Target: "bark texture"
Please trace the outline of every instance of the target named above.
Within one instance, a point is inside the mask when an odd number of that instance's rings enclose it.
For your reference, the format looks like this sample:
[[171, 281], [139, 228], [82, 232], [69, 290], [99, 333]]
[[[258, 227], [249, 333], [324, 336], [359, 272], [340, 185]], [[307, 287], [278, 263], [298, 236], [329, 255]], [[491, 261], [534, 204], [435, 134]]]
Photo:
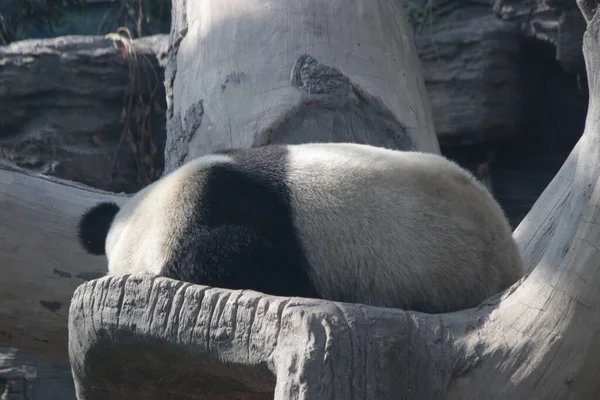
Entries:
[[405, 19], [400, 1], [337, 0], [325, 2], [314, 0], [264, 3], [240, 0], [202, 1], [178, 0], [173, 2], [171, 41], [165, 75], [168, 108], [165, 172], [171, 171], [188, 159], [220, 148], [258, 146], [270, 143], [296, 143], [304, 141], [352, 141], [396, 148], [439, 152], [429, 104], [410, 28]]
[[515, 233], [531, 273], [504, 293], [486, 301], [478, 308], [450, 314], [432, 315], [324, 301], [266, 296], [253, 292], [209, 288], [161, 278], [137, 277], [102, 278], [79, 286], [71, 304], [69, 324], [69, 350], [79, 399], [128, 398], [142, 390], [146, 398], [183, 398], [201, 394], [209, 398], [339, 399], [393, 398], [398, 399], [597, 399], [600, 392], [598, 353], [600, 346], [600, 276], [598, 269], [600, 234], [600, 83], [596, 72], [600, 70], [600, 14], [597, 2], [586, 1], [580, 6], [589, 24], [583, 40], [589, 78], [590, 100], [585, 132], [566, 163]]

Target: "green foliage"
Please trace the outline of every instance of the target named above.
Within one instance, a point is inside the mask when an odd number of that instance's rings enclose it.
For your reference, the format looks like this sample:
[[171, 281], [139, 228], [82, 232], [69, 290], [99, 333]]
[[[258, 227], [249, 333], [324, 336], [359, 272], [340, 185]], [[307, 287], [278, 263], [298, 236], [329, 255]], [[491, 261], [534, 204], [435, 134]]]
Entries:
[[[28, 29], [46, 30], [54, 35], [55, 29], [62, 26], [62, 22], [69, 13], [84, 11], [86, 4], [86, 0], [0, 0], [0, 45], [28, 38]], [[116, 31], [119, 27], [127, 27], [136, 37], [159, 32], [168, 32], [170, 26], [171, 12], [171, 0], [118, 0], [111, 4], [107, 4], [108, 9], [98, 27], [98, 34]]]
[[408, 21], [412, 24], [414, 29], [418, 29], [419, 28], [429, 21], [432, 15], [432, 11], [434, 7], [433, 0], [403, 0], [404, 7]]
[[170, 26], [171, 16], [171, 0], [119, 0], [111, 9], [101, 27], [99, 27], [99, 31], [108, 31], [112, 32], [121, 27], [125, 27], [136, 34], [132, 36], [139, 37], [149, 33], [163, 32], [167, 32]]
[[37, 28], [46, 28], [53, 33], [55, 27], [60, 26], [61, 20], [67, 11], [72, 10], [81, 10], [85, 4], [85, 0], [12, 0], [9, 6], [4, 8], [9, 11], [4, 14], [0, 13], [0, 43], [7, 44], [15, 40], [24, 39], [26, 34], [25, 32], [28, 25]]

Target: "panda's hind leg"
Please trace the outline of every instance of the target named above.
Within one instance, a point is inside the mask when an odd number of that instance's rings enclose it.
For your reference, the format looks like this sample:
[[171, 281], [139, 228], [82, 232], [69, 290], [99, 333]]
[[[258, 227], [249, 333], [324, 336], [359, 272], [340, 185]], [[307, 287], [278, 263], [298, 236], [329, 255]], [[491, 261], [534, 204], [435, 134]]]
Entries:
[[270, 238], [246, 226], [236, 225], [225, 225], [213, 228], [205, 227], [185, 236], [175, 250], [173, 256], [161, 275], [196, 284], [229, 289], [249, 289], [272, 295], [320, 298], [307, 273], [307, 263], [301, 252], [288, 245], [285, 238]]

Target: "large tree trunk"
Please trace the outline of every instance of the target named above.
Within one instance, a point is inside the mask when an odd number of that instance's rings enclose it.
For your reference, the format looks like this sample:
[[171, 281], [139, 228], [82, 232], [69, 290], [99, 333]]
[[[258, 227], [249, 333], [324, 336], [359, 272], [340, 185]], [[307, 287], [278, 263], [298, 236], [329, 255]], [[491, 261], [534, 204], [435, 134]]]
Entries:
[[313, 0], [261, 2], [242, 0], [174, 0], [170, 48], [165, 76], [168, 110], [167, 117], [166, 172], [178, 167], [183, 161], [219, 148], [259, 146], [270, 143], [294, 143], [310, 141], [351, 141], [395, 148], [439, 152], [431, 111], [410, 26], [404, 16], [401, 1], [393, 0]]

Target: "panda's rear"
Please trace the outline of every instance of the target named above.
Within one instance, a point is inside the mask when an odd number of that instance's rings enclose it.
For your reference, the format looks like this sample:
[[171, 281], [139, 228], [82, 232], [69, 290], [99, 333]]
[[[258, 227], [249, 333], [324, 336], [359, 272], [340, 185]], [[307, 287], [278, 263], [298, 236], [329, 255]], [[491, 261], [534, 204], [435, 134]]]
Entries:
[[[153, 273], [199, 284], [232, 289], [251, 289], [274, 295], [314, 297], [431, 312], [441, 312], [474, 306], [487, 297], [507, 287], [522, 275], [520, 256], [504, 214], [488, 192], [467, 173], [443, 158], [427, 154], [398, 152], [355, 144], [309, 144], [290, 146], [273, 146], [229, 151], [193, 160], [135, 195], [115, 216], [106, 240], [110, 273]], [[81, 232], [93, 230], [95, 226], [82, 226]]]
[[305, 249], [309, 265], [315, 266], [310, 275], [319, 293], [329, 299], [352, 302], [359, 302], [431, 312], [439, 312], [472, 307], [485, 298], [506, 288], [522, 275], [521, 258], [507, 221], [501, 209], [486, 190], [466, 171], [440, 156], [414, 152], [401, 153], [378, 148], [349, 144], [311, 144], [291, 147], [290, 163], [297, 167], [289, 175], [297, 233]]

